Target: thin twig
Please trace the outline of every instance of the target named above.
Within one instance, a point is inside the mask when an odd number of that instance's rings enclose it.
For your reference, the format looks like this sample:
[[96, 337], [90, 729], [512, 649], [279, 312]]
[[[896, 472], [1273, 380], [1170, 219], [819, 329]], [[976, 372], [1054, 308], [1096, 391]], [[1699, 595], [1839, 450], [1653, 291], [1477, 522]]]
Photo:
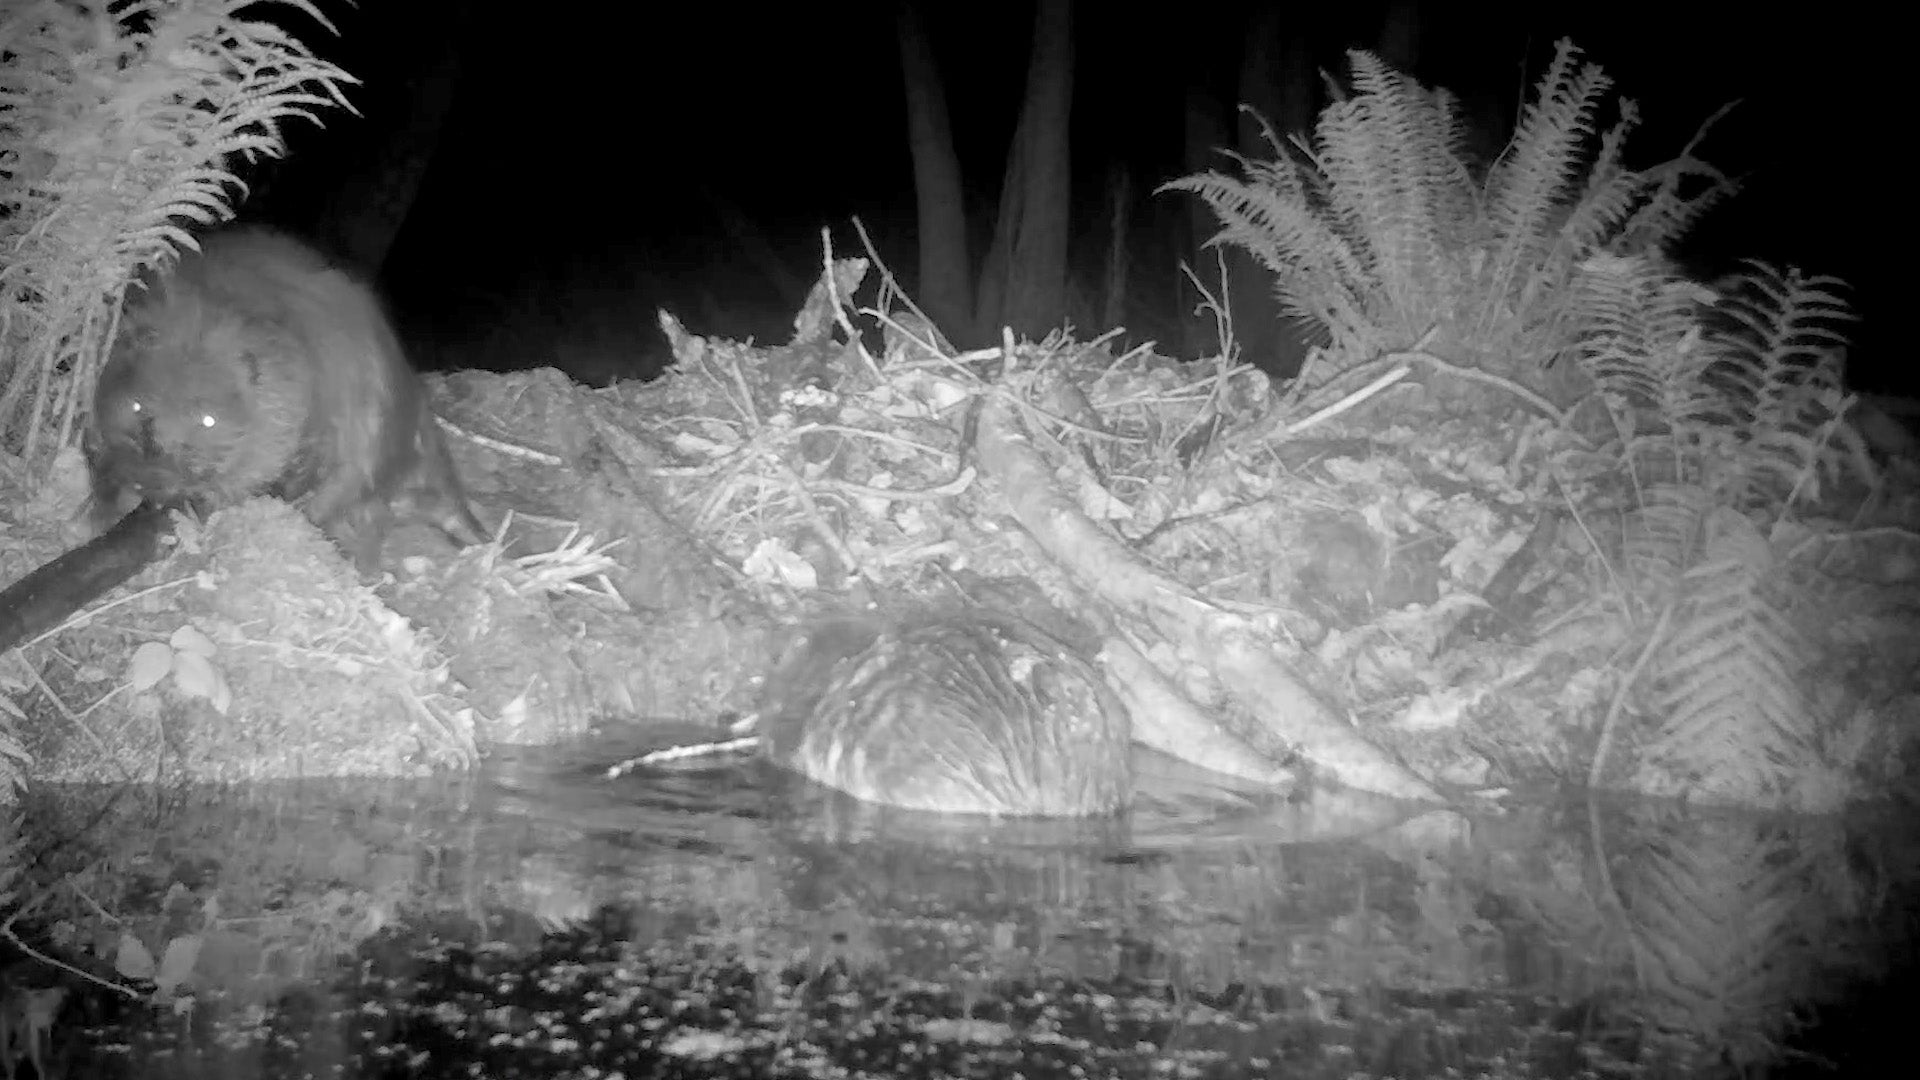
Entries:
[[1603, 776], [1604, 765], [1609, 753], [1626, 700], [1659, 647], [1664, 643], [1666, 629], [1670, 623], [1678, 602], [1674, 600], [1665, 607], [1634, 665], [1622, 681], [1614, 696], [1603, 724], [1588, 776], [1589, 789], [1598, 789]]

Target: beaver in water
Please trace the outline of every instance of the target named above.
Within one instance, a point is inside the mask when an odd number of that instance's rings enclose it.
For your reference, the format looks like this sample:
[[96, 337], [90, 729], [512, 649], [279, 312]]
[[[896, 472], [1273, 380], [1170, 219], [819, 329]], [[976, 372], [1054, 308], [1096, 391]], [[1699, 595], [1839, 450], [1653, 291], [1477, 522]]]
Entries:
[[1129, 715], [1097, 668], [1060, 640], [1024, 619], [985, 608], [940, 606], [900, 619], [850, 615], [814, 623], [798, 633], [765, 683], [760, 732], [764, 755], [808, 778], [866, 801], [915, 810], [1025, 817], [1081, 817], [1116, 813], [1129, 803], [1132, 790]]
[[123, 312], [121, 331], [99, 377], [85, 447], [93, 482], [95, 526], [105, 528], [140, 501], [205, 513], [258, 494], [275, 495], [297, 505], [365, 570], [373, 570], [396, 504], [464, 545], [487, 538], [468, 502], [424, 392], [379, 301], [370, 289], [310, 247], [284, 234], [260, 228], [237, 228], [209, 235], [166, 275], [149, 279]]

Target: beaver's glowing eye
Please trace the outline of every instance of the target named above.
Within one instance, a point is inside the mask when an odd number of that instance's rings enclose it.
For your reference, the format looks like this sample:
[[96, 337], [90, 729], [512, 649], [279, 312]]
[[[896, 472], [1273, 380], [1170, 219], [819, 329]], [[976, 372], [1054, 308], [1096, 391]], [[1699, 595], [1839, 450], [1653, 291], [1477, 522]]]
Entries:
[[217, 419], [213, 416], [208, 414], [201, 417], [200, 422], [203, 428], [210, 429], [217, 425]]

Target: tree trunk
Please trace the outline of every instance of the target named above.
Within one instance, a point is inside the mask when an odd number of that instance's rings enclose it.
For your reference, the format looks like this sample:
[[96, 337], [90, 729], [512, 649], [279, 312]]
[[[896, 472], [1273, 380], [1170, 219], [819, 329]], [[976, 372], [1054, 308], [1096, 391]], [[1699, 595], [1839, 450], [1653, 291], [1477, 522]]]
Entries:
[[[1251, 106], [1257, 116], [1235, 107], [1232, 112], [1202, 91], [1190, 91], [1186, 113], [1186, 163], [1189, 172], [1232, 169], [1220, 151], [1229, 147], [1256, 160], [1268, 160], [1276, 153], [1264, 138], [1263, 117], [1280, 137], [1311, 130], [1317, 88], [1306, 31], [1288, 26], [1284, 8], [1257, 7], [1244, 27], [1230, 28], [1231, 38], [1242, 48], [1235, 87], [1236, 105]], [[1273, 274], [1247, 252], [1230, 244], [1212, 250], [1198, 247], [1220, 230], [1221, 222], [1202, 202], [1196, 199], [1189, 205], [1195, 242], [1195, 273], [1230, 309], [1232, 334], [1241, 359], [1281, 378], [1295, 373], [1306, 352], [1299, 320], [1287, 316], [1273, 289]], [[1190, 354], [1223, 350], [1209, 314], [1186, 319]], [[1223, 49], [1230, 47], [1226, 36], [1215, 39]], [[1216, 278], [1223, 263], [1226, 276], [1224, 283]]]
[[[1213, 94], [1198, 86], [1188, 87], [1184, 113], [1184, 162], [1187, 175], [1231, 169], [1233, 164], [1219, 153], [1229, 144], [1230, 130], [1225, 122], [1228, 107]], [[1220, 220], [1201, 198], [1186, 196], [1185, 203], [1189, 233], [1190, 268], [1199, 281], [1218, 294], [1216, 249], [1203, 246], [1222, 228]], [[1181, 318], [1183, 353], [1189, 357], [1217, 352], [1221, 347], [1213, 320], [1196, 309], [1200, 298], [1184, 274], [1175, 278], [1177, 308]]]
[[783, 299], [796, 309], [804, 303], [819, 274], [818, 261], [808, 265], [809, 275], [796, 273], [755, 220], [735, 202], [712, 187], [702, 187], [699, 193], [724, 231], [730, 243], [746, 262], [754, 266]]
[[[1304, 30], [1288, 29], [1283, 20], [1284, 11], [1276, 6], [1260, 7], [1248, 32], [1239, 72], [1239, 102], [1256, 110], [1283, 140], [1292, 132], [1310, 132], [1316, 104], [1310, 45]], [[1240, 247], [1227, 249], [1228, 293], [1233, 304], [1234, 330], [1245, 360], [1273, 377], [1288, 377], [1297, 372], [1306, 352], [1296, 320], [1287, 315], [1274, 289], [1274, 274]], [[1274, 156], [1259, 119], [1243, 110], [1237, 115], [1237, 144], [1241, 153], [1259, 160]]]
[[1070, 0], [1039, 0], [1024, 104], [1009, 156], [993, 243], [983, 267], [977, 307], [977, 324], [989, 334], [1002, 325], [1036, 338], [1059, 324], [1064, 315], [1071, 202], [1069, 128], [1073, 73], [1072, 11]]
[[927, 316], [952, 342], [975, 344], [973, 274], [968, 249], [966, 211], [961, 172], [952, 137], [944, 90], [924, 27], [910, 0], [900, 4], [896, 21], [905, 90], [918, 217], [919, 276], [915, 299]]
[[381, 270], [418, 193], [456, 95], [462, 64], [462, 32], [471, 7], [466, 2], [436, 4], [430, 14], [379, 11], [382, 21], [363, 28], [367, 33], [400, 38], [410, 44], [399, 51], [421, 57], [415, 66], [401, 75], [399, 90], [367, 101], [364, 135], [348, 152], [354, 157], [341, 171], [342, 179], [326, 197], [313, 226], [314, 237], [340, 257], [374, 276]]
[[1108, 223], [1109, 241], [1105, 276], [1104, 299], [1099, 330], [1109, 330], [1124, 324], [1129, 298], [1131, 216], [1133, 207], [1133, 187], [1130, 170], [1122, 163], [1116, 161], [1109, 171], [1108, 194]]

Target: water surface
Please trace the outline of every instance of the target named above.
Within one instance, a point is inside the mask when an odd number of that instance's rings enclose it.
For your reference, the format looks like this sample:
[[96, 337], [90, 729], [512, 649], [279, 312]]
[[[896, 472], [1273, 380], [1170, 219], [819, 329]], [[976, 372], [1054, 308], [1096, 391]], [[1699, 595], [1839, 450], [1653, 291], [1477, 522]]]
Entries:
[[738, 757], [609, 777], [606, 769], [645, 744], [626, 736], [555, 750], [497, 755], [479, 775], [414, 785], [315, 783], [225, 792], [39, 792], [27, 817], [36, 891], [14, 933], [71, 971], [8, 952], [9, 995], [63, 988], [47, 1072], [73, 1077], [1117, 1076], [1196, 1077], [1845, 1075], [1897, 1029], [1872, 1024], [1857, 988], [1898, 972], [1913, 926], [1902, 899], [1916, 861], [1904, 831], [1879, 819], [1803, 821], [1560, 799], [1426, 811], [1322, 791], [1294, 800], [1223, 790], [1150, 756], [1140, 805], [1122, 820], [1069, 823], [1001, 822], [902, 813], [857, 804]]

